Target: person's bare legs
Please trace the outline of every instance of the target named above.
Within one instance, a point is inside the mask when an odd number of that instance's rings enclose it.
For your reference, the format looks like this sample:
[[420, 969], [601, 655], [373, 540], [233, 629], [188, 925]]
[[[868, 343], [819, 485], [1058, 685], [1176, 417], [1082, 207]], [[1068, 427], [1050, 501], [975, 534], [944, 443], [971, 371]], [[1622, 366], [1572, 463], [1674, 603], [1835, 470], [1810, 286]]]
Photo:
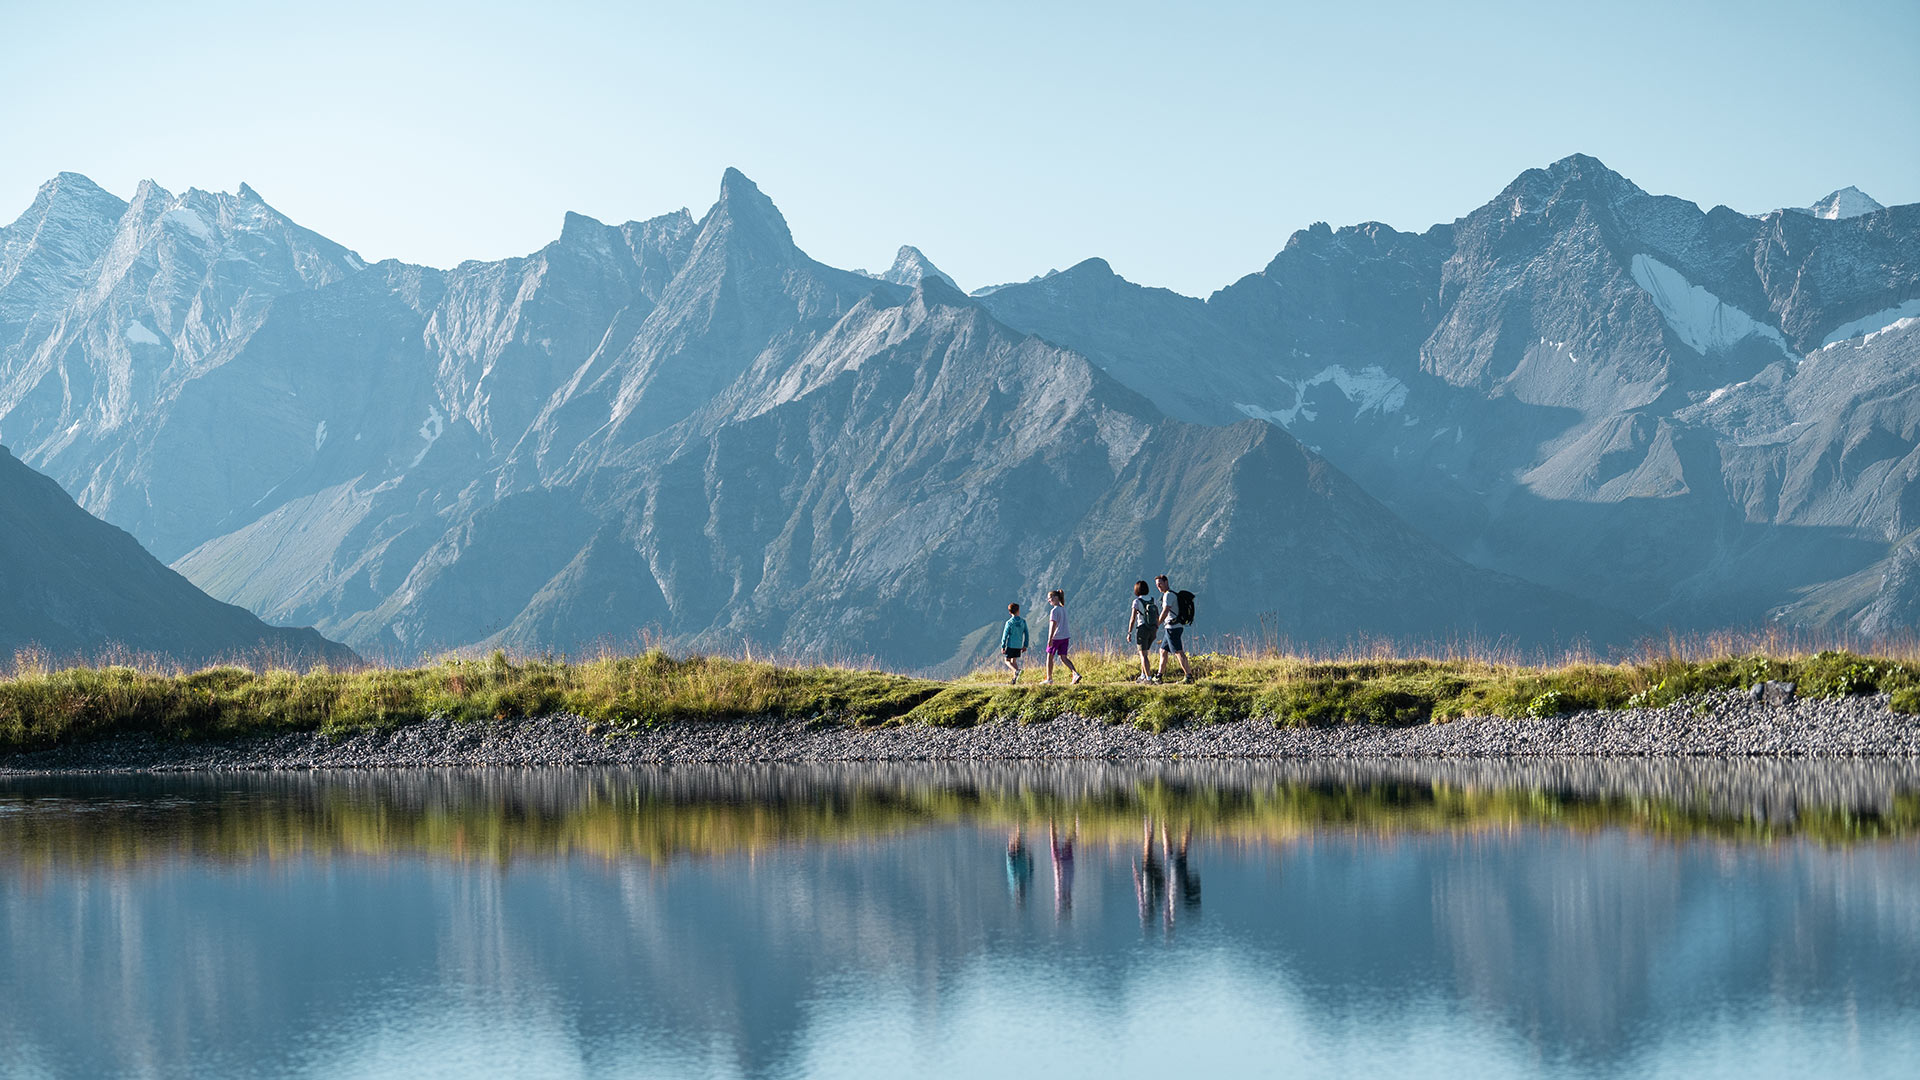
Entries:
[[1169, 652], [1173, 652], [1188, 682], [1193, 682], [1193, 674], [1188, 662], [1184, 647], [1176, 651], [1170, 649], [1163, 643], [1155, 673], [1155, 678], [1160, 678], [1164, 675], [1165, 662]]
[[1149, 655], [1149, 645], [1140, 645], [1138, 649], [1140, 660], [1140, 680], [1144, 682], [1151, 678], [1151, 673]]
[[1004, 657], [1004, 662], [1008, 668], [1013, 674], [1013, 678], [1009, 681], [1016, 684], [1020, 673], [1019, 660], [1014, 657]]
[[1045, 656], [1045, 673], [1043, 679], [1043, 683], [1051, 683], [1053, 680], [1054, 654], [1050, 647]]

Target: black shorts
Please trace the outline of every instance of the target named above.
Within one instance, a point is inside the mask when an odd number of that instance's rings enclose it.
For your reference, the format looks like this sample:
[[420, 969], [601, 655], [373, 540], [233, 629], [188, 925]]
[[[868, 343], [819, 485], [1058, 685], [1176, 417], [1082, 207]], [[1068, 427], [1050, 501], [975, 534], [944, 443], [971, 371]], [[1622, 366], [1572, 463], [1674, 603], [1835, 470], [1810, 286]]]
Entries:
[[1138, 647], [1144, 649], [1150, 647], [1154, 641], [1157, 629], [1153, 624], [1137, 627], [1134, 633], [1136, 643]]
[[1183, 636], [1184, 626], [1178, 625], [1173, 625], [1166, 628], [1167, 640], [1161, 644], [1161, 652], [1184, 653]]
[[1004, 654], [1007, 659], [1019, 659], [1024, 652], [1024, 648], [1004, 648]]

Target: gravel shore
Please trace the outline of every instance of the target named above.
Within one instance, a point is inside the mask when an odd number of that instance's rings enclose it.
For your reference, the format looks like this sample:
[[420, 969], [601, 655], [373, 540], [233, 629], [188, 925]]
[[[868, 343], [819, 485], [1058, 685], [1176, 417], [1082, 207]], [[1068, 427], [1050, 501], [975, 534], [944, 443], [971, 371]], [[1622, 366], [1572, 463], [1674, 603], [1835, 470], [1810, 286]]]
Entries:
[[1158, 732], [1072, 717], [1028, 725], [990, 724], [967, 728], [912, 726], [856, 728], [827, 723], [783, 720], [674, 724], [632, 731], [610, 729], [567, 714], [473, 726], [437, 720], [334, 740], [314, 732], [189, 743], [136, 734], [0, 758], [0, 772], [274, 770], [656, 764], [669, 763], [1193, 759], [1267, 758], [1310, 759], [1600, 757], [1775, 757], [1798, 758], [1920, 757], [1920, 717], [1892, 712], [1885, 696], [1796, 700], [1765, 705], [1737, 693], [1717, 693], [1659, 709], [1587, 712], [1542, 719], [1471, 718], [1406, 728], [1352, 726], [1288, 728], [1259, 719]]

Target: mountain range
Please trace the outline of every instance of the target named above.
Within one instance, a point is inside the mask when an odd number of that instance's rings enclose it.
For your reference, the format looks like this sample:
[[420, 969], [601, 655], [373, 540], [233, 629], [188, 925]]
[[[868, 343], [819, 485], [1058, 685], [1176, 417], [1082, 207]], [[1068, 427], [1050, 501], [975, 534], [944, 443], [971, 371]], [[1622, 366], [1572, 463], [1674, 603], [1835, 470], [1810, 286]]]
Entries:
[[214, 597], [394, 660], [470, 645], [573, 652], [641, 641], [953, 669], [989, 648], [1006, 603], [1066, 587], [1086, 633], [1119, 631], [1129, 583], [1163, 570], [1202, 596], [1200, 629], [1322, 642], [1361, 637], [1615, 646], [1663, 626], [1693, 629], [1774, 621], [1884, 635], [1920, 620], [1920, 528], [1911, 388], [1920, 293], [1920, 206], [1884, 208], [1849, 188], [1809, 208], [1752, 216], [1645, 193], [1591, 157], [1530, 171], [1469, 216], [1415, 235], [1376, 224], [1298, 232], [1267, 267], [1201, 300], [1126, 282], [1101, 261], [969, 296], [911, 245], [883, 275], [834, 269], [804, 255], [772, 201], [730, 169], [710, 210], [613, 225], [569, 213], [554, 241], [530, 256], [441, 269], [366, 260], [292, 222], [253, 192], [170, 194], [149, 181], [124, 202], [74, 173], [54, 178], [0, 238], [0, 439]]

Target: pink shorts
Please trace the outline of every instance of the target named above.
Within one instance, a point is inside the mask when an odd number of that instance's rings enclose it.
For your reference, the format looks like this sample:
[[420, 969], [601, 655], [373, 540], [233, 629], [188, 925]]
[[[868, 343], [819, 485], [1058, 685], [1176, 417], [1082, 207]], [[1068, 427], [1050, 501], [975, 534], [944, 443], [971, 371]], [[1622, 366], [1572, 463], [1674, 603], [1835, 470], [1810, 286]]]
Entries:
[[1062, 638], [1049, 640], [1046, 650], [1046, 655], [1064, 657], [1068, 654], [1069, 638]]

